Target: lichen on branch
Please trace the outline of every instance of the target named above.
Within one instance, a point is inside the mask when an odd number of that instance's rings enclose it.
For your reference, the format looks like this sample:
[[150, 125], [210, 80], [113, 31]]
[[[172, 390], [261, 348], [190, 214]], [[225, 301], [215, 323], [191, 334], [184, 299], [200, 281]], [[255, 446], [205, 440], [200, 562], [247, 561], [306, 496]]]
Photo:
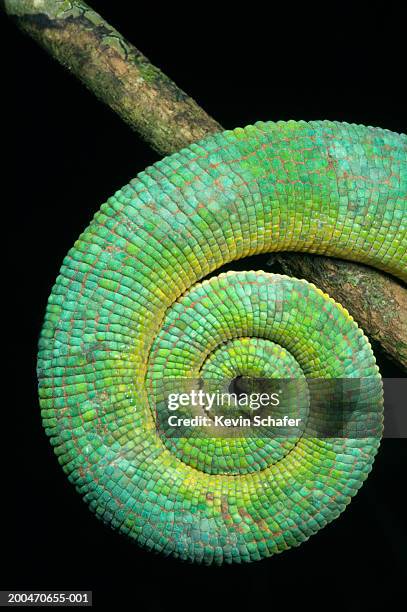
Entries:
[[79, 0], [2, 0], [6, 12], [15, 19], [19, 27], [31, 36], [54, 57], [73, 73], [101, 100], [113, 109], [130, 127], [136, 131], [158, 152], [165, 155], [202, 138], [207, 134], [222, 129], [220, 125], [199, 107], [197, 103], [179, 88], [136, 48], [85, 3]]

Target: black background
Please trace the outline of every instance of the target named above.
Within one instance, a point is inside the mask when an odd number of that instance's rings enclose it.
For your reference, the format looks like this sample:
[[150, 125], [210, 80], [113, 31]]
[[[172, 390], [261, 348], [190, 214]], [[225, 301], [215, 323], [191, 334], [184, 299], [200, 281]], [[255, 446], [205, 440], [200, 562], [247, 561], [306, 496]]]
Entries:
[[[224, 609], [307, 605], [317, 609], [335, 604], [351, 609], [365, 609], [374, 603], [387, 605], [405, 588], [407, 553], [404, 495], [407, 441], [384, 440], [370, 477], [344, 514], [300, 547], [261, 562], [243, 566], [208, 568], [187, 565], [147, 553], [113, 532], [93, 517], [62, 473], [40, 424], [35, 375], [36, 345], [46, 302], [63, 257], [105, 199], [159, 157], [108, 109], [34, 43], [4, 18], [2, 22], [3, 140], [3, 210], [13, 214], [7, 228], [6, 260], [18, 282], [6, 287], [5, 307], [15, 316], [12, 341], [3, 346], [18, 382], [3, 381], [13, 392], [2, 408], [11, 418], [11, 429], [3, 428], [3, 474], [12, 477], [1, 493], [2, 523], [0, 589], [93, 589], [95, 605], [134, 603], [135, 609]], [[252, 3], [221, 16], [218, 5], [191, 3], [189, 7], [173, 6], [163, 14], [161, 6], [152, 3], [141, 10], [138, 2], [90, 3], [227, 129], [261, 120], [300, 119], [334, 119], [407, 131], [403, 86], [405, 81], [405, 54], [402, 36], [403, 15], [390, 4], [369, 3], [365, 14], [356, 15], [353, 4], [339, 3], [300, 12], [288, 2], [282, 10], [269, 12]], [[400, 372], [378, 355], [384, 374], [399, 376]]]

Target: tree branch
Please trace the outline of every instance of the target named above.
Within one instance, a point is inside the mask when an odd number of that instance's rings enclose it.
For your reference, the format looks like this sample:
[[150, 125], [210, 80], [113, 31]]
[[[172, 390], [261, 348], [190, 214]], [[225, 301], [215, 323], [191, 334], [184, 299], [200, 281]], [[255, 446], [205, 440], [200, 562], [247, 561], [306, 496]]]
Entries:
[[101, 100], [113, 109], [129, 126], [140, 134], [157, 152], [166, 155], [202, 138], [209, 133], [222, 130], [221, 126], [213, 119], [191, 98], [180, 89], [165, 75], [148, 61], [146, 57], [85, 3], [80, 0], [3, 0], [2, 4], [9, 15], [14, 18], [20, 28], [31, 36], [55, 58], [70, 70]]
[[344, 306], [372, 340], [377, 341], [390, 358], [407, 371], [407, 290], [402, 285], [385, 274], [361, 264], [321, 256], [301, 255], [285, 253], [275, 255], [273, 259], [281, 265], [285, 273], [309, 280]]
[[[133, 129], [158, 152], [164, 155], [171, 153], [213, 132], [219, 131], [223, 128], [156, 67], [151, 64], [145, 56], [85, 3], [79, 0], [0, 0], [8, 16], [14, 18], [20, 28], [31, 36], [53, 56], [73, 73], [101, 100], [113, 109]], [[344, 305], [369, 336], [379, 342], [384, 350], [402, 367], [407, 370], [407, 290], [398, 283], [381, 273], [366, 267], [326, 258], [316, 258], [306, 255], [281, 254], [278, 258], [286, 273], [303, 277], [314, 283]]]

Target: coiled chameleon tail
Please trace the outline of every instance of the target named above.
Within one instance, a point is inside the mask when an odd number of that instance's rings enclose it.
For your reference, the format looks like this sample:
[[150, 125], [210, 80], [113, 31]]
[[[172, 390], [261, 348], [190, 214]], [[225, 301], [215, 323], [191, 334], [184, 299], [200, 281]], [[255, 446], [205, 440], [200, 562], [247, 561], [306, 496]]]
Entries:
[[[40, 341], [38, 368], [43, 422], [63, 469], [94, 512], [107, 523], [148, 548], [191, 561], [213, 563], [256, 560], [298, 545], [341, 513], [370, 471], [382, 431], [382, 384], [368, 340], [343, 308], [308, 282], [262, 272], [232, 272], [198, 282], [225, 263], [254, 254], [282, 250], [315, 252], [365, 262], [407, 281], [407, 138], [385, 130], [324, 121], [304, 122], [256, 123], [256, 125], [216, 134], [154, 164], [107, 201], [67, 255], [51, 294]], [[324, 438], [300, 435], [294, 440], [188, 438], [166, 439], [156, 429], [157, 382], [174, 377], [267, 376], [274, 371], [282, 378], [368, 378], [364, 399], [372, 424], [368, 435]]]

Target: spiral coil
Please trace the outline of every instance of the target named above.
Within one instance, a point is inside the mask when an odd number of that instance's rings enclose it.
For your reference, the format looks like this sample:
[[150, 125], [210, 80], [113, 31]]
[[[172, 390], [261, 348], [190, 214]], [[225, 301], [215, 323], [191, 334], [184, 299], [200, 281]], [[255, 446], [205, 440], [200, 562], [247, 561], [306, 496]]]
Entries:
[[[287, 250], [318, 253], [365, 262], [407, 280], [407, 137], [379, 129], [324, 121], [263, 123], [214, 135], [167, 158], [147, 169], [107, 201], [66, 257], [49, 300], [39, 348], [38, 372], [43, 422], [64, 471], [97, 516], [144, 547], [190, 561], [216, 564], [257, 560], [299, 544], [340, 514], [368, 475], [381, 438], [383, 409], [381, 379], [368, 341], [346, 310], [308, 282], [262, 272], [232, 272], [201, 280], [229, 261], [259, 253]], [[307, 417], [304, 429], [292, 436], [268, 437], [250, 430], [243, 436], [215, 436], [199, 427], [192, 435], [171, 436], [156, 420], [165, 413], [163, 383], [189, 380], [224, 381], [239, 376], [272, 378], [307, 382], [311, 379], [368, 381], [361, 385], [349, 421], [340, 433], [321, 436], [315, 430], [328, 416], [314, 389], [306, 403]]]

